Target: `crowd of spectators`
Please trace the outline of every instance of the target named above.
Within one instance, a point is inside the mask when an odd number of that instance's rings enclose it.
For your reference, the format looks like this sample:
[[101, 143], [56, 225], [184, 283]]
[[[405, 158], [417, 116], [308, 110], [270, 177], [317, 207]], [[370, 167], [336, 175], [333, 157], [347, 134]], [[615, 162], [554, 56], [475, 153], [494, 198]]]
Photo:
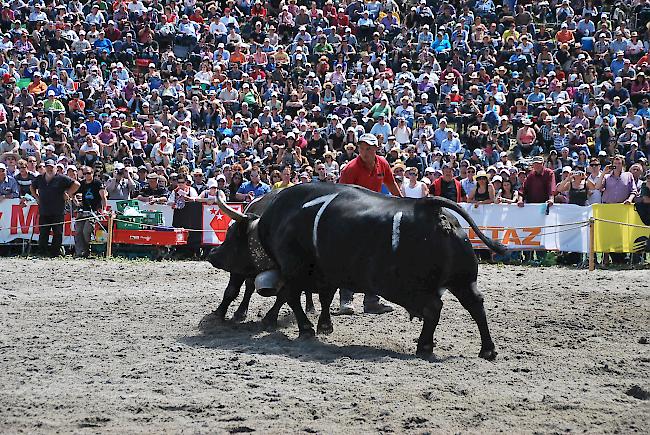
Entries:
[[[337, 182], [342, 168], [357, 155], [356, 142], [365, 132], [375, 135], [406, 196], [419, 197], [434, 194], [477, 204], [539, 202], [580, 204], [650, 201], [642, 195], [650, 150], [650, 0], [601, 1], [597, 0], [411, 0], [235, 0], [204, 2], [195, 0], [35, 1], [12, 0], [2, 4], [0, 54], [0, 193], [2, 198], [26, 197], [35, 178], [51, 160], [59, 172], [82, 182], [90, 168], [110, 199], [136, 199], [182, 207], [188, 201], [213, 201], [217, 190], [223, 190], [230, 201], [246, 201], [274, 189], [307, 182]], [[545, 181], [525, 185], [537, 175]]]

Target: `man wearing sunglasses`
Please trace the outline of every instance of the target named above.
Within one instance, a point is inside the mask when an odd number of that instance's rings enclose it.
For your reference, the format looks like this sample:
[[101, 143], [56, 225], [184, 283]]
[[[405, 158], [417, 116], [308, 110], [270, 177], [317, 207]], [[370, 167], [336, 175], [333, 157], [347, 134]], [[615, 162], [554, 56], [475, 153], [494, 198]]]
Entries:
[[81, 167], [83, 178], [80, 184], [80, 187], [75, 196], [75, 204], [80, 207], [75, 224], [75, 256], [79, 258], [85, 258], [89, 256], [91, 235], [94, 229], [95, 220], [89, 218], [101, 214], [106, 210], [107, 202], [107, 194], [104, 185], [100, 180], [96, 178], [93, 168], [86, 166]]

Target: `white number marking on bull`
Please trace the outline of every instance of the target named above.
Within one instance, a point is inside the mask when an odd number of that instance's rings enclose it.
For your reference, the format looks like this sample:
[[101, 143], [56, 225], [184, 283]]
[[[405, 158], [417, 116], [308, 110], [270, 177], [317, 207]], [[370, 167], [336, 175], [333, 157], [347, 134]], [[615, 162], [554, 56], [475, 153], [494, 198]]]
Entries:
[[392, 248], [393, 252], [396, 252], [398, 248], [400, 240], [400, 227], [402, 215], [403, 213], [400, 211], [395, 214], [393, 218], [392, 233]]
[[339, 193], [335, 193], [316, 198], [304, 204], [302, 207], [304, 209], [316, 205], [323, 203], [315, 215], [312, 234], [312, 239], [314, 248], [317, 256], [318, 256], [318, 248], [317, 244], [318, 236], [318, 225], [323, 213], [331, 201], [337, 197]]

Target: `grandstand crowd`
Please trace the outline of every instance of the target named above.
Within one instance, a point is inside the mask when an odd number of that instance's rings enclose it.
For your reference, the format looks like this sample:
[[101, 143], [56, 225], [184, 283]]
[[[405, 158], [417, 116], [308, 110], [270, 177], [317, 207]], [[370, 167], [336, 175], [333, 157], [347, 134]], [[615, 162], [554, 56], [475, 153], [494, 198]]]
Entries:
[[[49, 168], [84, 185], [94, 184], [95, 202], [75, 194], [77, 205], [86, 211], [101, 208], [106, 199], [136, 199], [182, 207], [188, 201], [213, 201], [219, 189], [232, 201], [248, 201], [273, 189], [309, 182], [337, 182], [345, 165], [357, 156], [359, 137], [371, 133], [391, 167], [404, 196], [417, 197], [436, 194], [477, 204], [541, 202], [578, 204], [650, 202], [648, 155], [650, 151], [650, 0], [601, 1], [455, 0], [394, 1], [390, 0], [236, 0], [205, 2], [195, 0], [35, 1], [5, 1], [0, 12], [0, 198], [33, 198], [36, 178]], [[544, 176], [543, 199], [536, 188], [525, 188], [526, 178]]]

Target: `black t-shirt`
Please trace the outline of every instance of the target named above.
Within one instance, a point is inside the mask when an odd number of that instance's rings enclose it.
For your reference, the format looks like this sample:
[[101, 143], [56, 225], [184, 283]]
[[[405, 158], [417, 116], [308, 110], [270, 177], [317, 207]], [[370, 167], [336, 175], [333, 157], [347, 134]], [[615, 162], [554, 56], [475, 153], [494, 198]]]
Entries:
[[168, 196], [168, 192], [166, 188], [160, 186], [154, 189], [149, 185], [147, 184], [146, 186], [142, 187], [140, 191], [140, 195], [146, 197], [159, 197]]
[[14, 177], [18, 184], [19, 188], [19, 193], [21, 197], [27, 194], [30, 194], [30, 187], [36, 177], [32, 174], [28, 172], [24, 178], [18, 171], [14, 176]]
[[64, 175], [56, 174], [49, 182], [45, 180], [45, 175], [38, 175], [33, 182], [34, 188], [38, 190], [40, 200], [39, 209], [40, 215], [47, 216], [59, 216], [64, 214], [65, 202], [64, 192], [75, 182], [72, 179]]
[[85, 180], [81, 182], [81, 185], [79, 191], [77, 192], [82, 194], [82, 211], [96, 211], [100, 210], [102, 205], [101, 198], [99, 192], [105, 188], [102, 182], [94, 178], [89, 184]]
[[[441, 178], [441, 196], [455, 202], [457, 201], [456, 183], [454, 179], [448, 182]], [[461, 191], [460, 194], [461, 198], [463, 195], [463, 191]]]

